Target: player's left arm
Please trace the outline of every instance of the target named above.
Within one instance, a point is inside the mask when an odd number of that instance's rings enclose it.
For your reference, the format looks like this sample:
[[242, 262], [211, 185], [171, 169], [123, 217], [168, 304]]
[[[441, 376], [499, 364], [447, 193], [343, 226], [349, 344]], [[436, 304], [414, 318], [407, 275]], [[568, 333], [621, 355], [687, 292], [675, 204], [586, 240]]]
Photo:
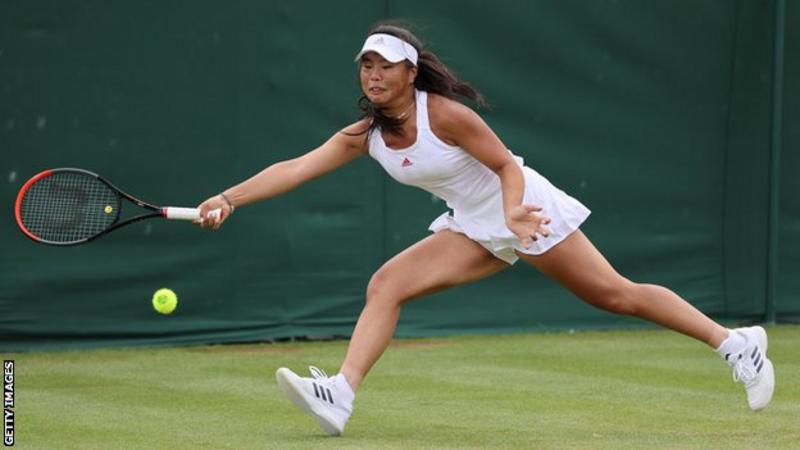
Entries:
[[538, 205], [522, 205], [525, 182], [522, 171], [502, 141], [476, 112], [461, 103], [438, 96], [432, 95], [429, 104], [430, 118], [432, 131], [445, 142], [462, 148], [498, 175], [501, 184], [506, 222], [509, 229], [519, 236], [525, 246], [529, 245], [528, 237], [536, 239], [537, 233], [547, 237], [547, 230], [542, 226], [550, 221], [537, 214], [542, 208]]

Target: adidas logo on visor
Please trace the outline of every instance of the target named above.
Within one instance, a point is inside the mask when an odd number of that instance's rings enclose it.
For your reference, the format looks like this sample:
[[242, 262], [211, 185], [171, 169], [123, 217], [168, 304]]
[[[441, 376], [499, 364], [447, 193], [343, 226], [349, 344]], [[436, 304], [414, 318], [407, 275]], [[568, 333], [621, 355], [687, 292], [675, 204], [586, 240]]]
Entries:
[[366, 52], [374, 51], [378, 53], [389, 61], [394, 63], [399, 62], [405, 59], [416, 65], [418, 60], [418, 52], [412, 45], [406, 42], [401, 39], [389, 34], [378, 33], [369, 36], [366, 40], [361, 50], [356, 56], [355, 61], [358, 61]]

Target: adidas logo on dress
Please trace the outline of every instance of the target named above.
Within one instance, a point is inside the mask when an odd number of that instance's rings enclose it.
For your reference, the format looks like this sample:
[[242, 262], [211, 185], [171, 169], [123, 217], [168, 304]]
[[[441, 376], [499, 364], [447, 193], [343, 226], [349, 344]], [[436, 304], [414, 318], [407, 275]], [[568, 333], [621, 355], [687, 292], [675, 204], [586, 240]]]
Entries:
[[406, 157], [403, 161], [401, 165], [403, 167], [408, 167], [413, 165], [412, 161], [410, 160]]

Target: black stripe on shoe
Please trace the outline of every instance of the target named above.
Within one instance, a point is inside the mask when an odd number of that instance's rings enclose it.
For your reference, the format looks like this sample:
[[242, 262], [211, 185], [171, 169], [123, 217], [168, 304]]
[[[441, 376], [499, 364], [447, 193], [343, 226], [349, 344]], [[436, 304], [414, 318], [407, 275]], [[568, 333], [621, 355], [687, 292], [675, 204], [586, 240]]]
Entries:
[[317, 384], [312, 382], [312, 386], [313, 385], [316, 397], [319, 398], [320, 396], [319, 390], [318, 389]]
[[755, 346], [753, 351], [751, 355], [751, 359], [755, 357], [755, 356], [758, 351], [758, 346]]
[[756, 371], [757, 373], [761, 373], [760, 372], [764, 364], [764, 360], [762, 360], [760, 364], [757, 366]]
[[761, 360], [761, 355], [762, 354], [758, 353], [755, 358], [753, 363], [754, 365], [758, 365], [760, 360]]
[[332, 394], [330, 390], [326, 388], [326, 389], [328, 396], [328, 401], [332, 404], [334, 404], [333, 397], [332, 399]]

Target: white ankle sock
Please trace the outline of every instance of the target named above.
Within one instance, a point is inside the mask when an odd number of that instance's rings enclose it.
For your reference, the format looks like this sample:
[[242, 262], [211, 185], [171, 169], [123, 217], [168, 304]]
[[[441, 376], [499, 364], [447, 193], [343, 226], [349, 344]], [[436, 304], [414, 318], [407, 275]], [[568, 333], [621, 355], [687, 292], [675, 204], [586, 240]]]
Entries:
[[729, 333], [728, 336], [715, 351], [723, 358], [726, 358], [726, 355], [733, 354], [742, 351], [746, 344], [746, 339], [740, 334], [733, 330], [728, 329]]
[[355, 394], [346, 378], [343, 374], [340, 373], [333, 377], [335, 385], [339, 386], [348, 397], [348, 401], [352, 402], [354, 400]]

